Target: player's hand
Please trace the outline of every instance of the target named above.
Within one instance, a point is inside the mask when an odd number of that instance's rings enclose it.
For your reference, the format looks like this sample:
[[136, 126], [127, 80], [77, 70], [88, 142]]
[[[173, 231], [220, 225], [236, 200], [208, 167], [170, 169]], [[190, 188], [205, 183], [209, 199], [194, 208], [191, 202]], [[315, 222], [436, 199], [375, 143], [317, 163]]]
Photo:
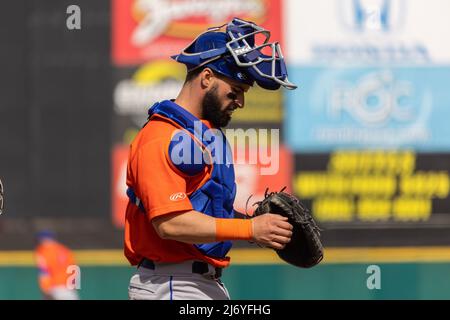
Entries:
[[291, 239], [292, 234], [293, 226], [289, 223], [287, 218], [277, 214], [269, 213], [252, 218], [253, 226], [253, 240], [260, 245], [268, 247], [279, 250], [284, 248]]

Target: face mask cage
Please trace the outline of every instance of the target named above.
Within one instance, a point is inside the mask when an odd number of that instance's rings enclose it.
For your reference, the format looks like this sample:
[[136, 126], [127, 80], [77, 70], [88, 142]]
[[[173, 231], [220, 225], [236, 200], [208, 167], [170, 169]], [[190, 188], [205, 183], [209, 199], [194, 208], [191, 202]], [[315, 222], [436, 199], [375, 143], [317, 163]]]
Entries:
[[[272, 81], [289, 89], [294, 89], [298, 87], [288, 80], [287, 72], [281, 48], [278, 42], [269, 43], [270, 35], [269, 31], [252, 23], [238, 19], [234, 19], [227, 27], [227, 33], [231, 40], [226, 45], [229, 51], [233, 57], [236, 63], [239, 67], [248, 68], [248, 71], [254, 75], [258, 83], [264, 87], [275, 87], [269, 82]], [[258, 44], [258, 37], [262, 39]], [[258, 82], [258, 77], [262, 78]], [[269, 52], [269, 54], [262, 53]]]

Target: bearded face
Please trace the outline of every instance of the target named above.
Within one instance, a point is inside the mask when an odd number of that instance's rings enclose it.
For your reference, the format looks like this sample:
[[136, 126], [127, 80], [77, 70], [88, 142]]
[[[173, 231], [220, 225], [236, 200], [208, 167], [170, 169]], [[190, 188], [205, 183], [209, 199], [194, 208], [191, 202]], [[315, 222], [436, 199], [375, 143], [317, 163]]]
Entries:
[[232, 112], [238, 107], [232, 100], [228, 105], [223, 105], [218, 93], [218, 85], [215, 85], [206, 93], [202, 101], [203, 119], [210, 121], [214, 127], [221, 128], [227, 126], [231, 119]]

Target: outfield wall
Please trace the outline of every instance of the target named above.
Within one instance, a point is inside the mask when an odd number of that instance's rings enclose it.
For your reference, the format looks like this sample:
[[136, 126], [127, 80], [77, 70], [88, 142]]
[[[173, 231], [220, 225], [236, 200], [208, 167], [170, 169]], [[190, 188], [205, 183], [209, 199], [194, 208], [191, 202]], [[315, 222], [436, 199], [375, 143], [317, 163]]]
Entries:
[[[371, 249], [365, 248], [353, 249], [331, 248], [326, 250], [327, 258], [318, 266], [311, 269], [301, 269], [282, 263], [270, 250], [260, 249], [234, 249], [232, 255], [233, 264], [224, 273], [223, 279], [233, 299], [261, 299], [274, 300], [309, 299], [450, 299], [450, 247], [424, 247], [422, 248], [383, 248]], [[81, 288], [79, 292], [81, 299], [93, 299], [98, 300], [115, 299], [119, 300], [127, 299], [127, 284], [135, 268], [127, 266], [119, 250], [103, 251], [76, 251], [81, 269]], [[11, 299], [41, 299], [37, 284], [37, 271], [32, 262], [31, 252], [0, 252], [0, 300]], [[368, 272], [368, 267], [375, 265], [380, 268], [380, 289], [368, 289], [367, 284], [368, 279], [372, 274]]]

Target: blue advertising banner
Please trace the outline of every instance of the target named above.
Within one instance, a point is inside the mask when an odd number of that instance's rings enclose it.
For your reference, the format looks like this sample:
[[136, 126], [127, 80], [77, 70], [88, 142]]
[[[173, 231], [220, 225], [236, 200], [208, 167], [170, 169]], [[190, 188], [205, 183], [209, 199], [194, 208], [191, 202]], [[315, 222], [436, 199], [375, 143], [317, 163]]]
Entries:
[[387, 149], [412, 148], [418, 151], [450, 151], [450, 91], [447, 86], [450, 81], [450, 66], [420, 67], [337, 67], [333, 68], [297, 66], [290, 69], [290, 79], [300, 85], [299, 89], [288, 93], [285, 113], [286, 141], [289, 147], [296, 152], [317, 152], [330, 151], [340, 148], [367, 149]]

